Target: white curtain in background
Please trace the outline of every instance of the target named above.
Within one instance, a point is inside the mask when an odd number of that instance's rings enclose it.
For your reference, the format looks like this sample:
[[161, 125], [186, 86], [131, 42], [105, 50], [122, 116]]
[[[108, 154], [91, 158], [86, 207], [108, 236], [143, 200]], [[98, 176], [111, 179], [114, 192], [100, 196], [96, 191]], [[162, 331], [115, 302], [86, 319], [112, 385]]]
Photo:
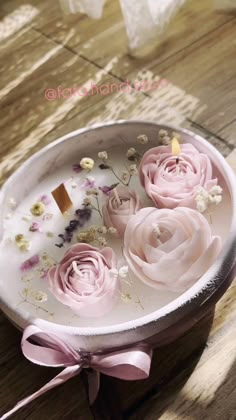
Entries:
[[[185, 0], [120, 0], [120, 2], [126, 26], [130, 47], [134, 49], [142, 46], [150, 40], [161, 33], [167, 24], [177, 11], [185, 2]], [[99, 19], [102, 15], [103, 7], [106, 0], [60, 0], [63, 10], [67, 13], [75, 13], [80, 12], [85, 13], [92, 18]]]

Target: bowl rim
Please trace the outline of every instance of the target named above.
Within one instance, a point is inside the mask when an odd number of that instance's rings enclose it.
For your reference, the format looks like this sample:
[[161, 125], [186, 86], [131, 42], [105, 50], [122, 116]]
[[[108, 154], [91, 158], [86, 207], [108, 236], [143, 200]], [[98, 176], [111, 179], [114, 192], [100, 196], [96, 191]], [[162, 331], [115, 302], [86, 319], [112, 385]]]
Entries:
[[[133, 320], [106, 326], [94, 327], [86, 327], [70, 326], [63, 324], [56, 323], [37, 317], [31, 315], [25, 310], [20, 308], [16, 308], [1, 296], [0, 301], [4, 312], [4, 307], [8, 309], [11, 313], [16, 313], [24, 322], [36, 324], [43, 328], [61, 333], [72, 335], [77, 335], [81, 337], [92, 336], [109, 335], [126, 332], [140, 327], [144, 327], [151, 323], [160, 321], [163, 318], [176, 312], [190, 303], [193, 304], [198, 301], [208, 287], [210, 282], [215, 278], [222, 268], [229, 249], [236, 247], [236, 188], [232, 188], [231, 196], [233, 212], [229, 235], [217, 259], [214, 263], [200, 279], [190, 288], [175, 299], [157, 310], [146, 315]], [[223, 165], [225, 173], [231, 186], [235, 186], [235, 175], [232, 169], [218, 150], [202, 136], [188, 129], [169, 124], [155, 122], [142, 120], [119, 120], [115, 121], [110, 121], [103, 123], [99, 123], [72, 131], [45, 146], [27, 159], [7, 180], [0, 191], [0, 210], [4, 201], [4, 196], [10, 184], [16, 179], [20, 173], [24, 172], [26, 167], [34, 162], [39, 160], [47, 151], [61, 144], [67, 140], [80, 135], [84, 133], [108, 127], [126, 125], [145, 125], [161, 127], [186, 134], [200, 141], [216, 156], [219, 163]], [[230, 266], [228, 272], [233, 267]]]

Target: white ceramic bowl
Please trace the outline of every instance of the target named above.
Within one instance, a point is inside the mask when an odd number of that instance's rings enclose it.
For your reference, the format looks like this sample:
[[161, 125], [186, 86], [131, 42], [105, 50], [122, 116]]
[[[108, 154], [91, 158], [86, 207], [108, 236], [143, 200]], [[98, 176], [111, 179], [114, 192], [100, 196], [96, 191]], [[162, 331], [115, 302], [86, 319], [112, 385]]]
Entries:
[[[88, 155], [90, 151], [107, 150], [120, 139], [125, 138], [126, 143], [131, 147], [135, 145], [139, 134], [146, 133], [152, 143], [157, 142], [157, 133], [160, 128], [182, 132], [182, 141], [194, 144], [198, 150], [207, 153], [212, 161], [218, 176], [222, 179], [227, 190], [230, 209], [229, 214], [227, 237], [222, 250], [216, 261], [199, 281], [195, 285], [172, 301], [157, 310], [129, 321], [96, 327], [85, 327], [69, 326], [62, 322], [57, 323], [33, 316], [20, 306], [16, 306], [16, 302], [9, 298], [9, 290], [12, 286], [11, 279], [0, 278], [1, 306], [6, 315], [20, 330], [30, 323], [34, 324], [45, 330], [58, 333], [77, 348], [81, 348], [90, 351], [126, 345], [149, 338], [155, 335], [157, 344], [163, 341], [170, 341], [192, 325], [201, 315], [205, 311], [215, 304], [233, 279], [236, 256], [236, 200], [235, 175], [220, 153], [209, 143], [201, 137], [187, 130], [140, 121], [118, 121], [79, 130], [72, 132], [44, 148], [27, 160], [8, 180], [2, 189], [0, 197], [1, 218], [0, 223], [0, 239], [3, 233], [4, 217], [9, 211], [7, 207], [8, 200], [13, 197], [19, 202], [46, 176], [50, 176], [59, 167], [79, 155], [83, 156]], [[225, 215], [221, 215], [223, 225]]]

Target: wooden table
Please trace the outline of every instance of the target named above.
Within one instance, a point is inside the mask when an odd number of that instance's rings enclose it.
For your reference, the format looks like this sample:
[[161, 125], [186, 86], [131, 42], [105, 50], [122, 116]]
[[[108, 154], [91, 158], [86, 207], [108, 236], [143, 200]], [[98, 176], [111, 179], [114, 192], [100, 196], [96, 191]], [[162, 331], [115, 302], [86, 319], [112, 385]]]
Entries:
[[[149, 57], [134, 57], [128, 53], [126, 36], [118, 1], [107, 0], [103, 19], [95, 22], [82, 15], [63, 18], [56, 1], [32, 0], [25, 2], [18, 0], [9, 0], [0, 3], [0, 97], [1, 117], [0, 180], [1, 184], [28, 156], [58, 137], [74, 129], [100, 121], [125, 118], [140, 118], [177, 124], [191, 128], [203, 135], [222, 152], [236, 169], [235, 133], [236, 129], [235, 103], [236, 97], [236, 20], [234, 15], [213, 12], [210, 0], [189, 0], [168, 28], [164, 42]], [[52, 391], [27, 407], [12, 418], [21, 420], [60, 419], [69, 420], [99, 418], [105, 419], [186, 420], [233, 420], [236, 416], [235, 365], [236, 347], [235, 329], [236, 317], [236, 287], [234, 283], [217, 305], [215, 315], [211, 312], [191, 331], [176, 342], [155, 352], [151, 376], [147, 381], [127, 383], [107, 378], [102, 381], [102, 392], [93, 410], [88, 407], [84, 385], [79, 377]], [[14, 403], [46, 383], [56, 373], [53, 369], [34, 366], [24, 359], [20, 351], [20, 334], [1, 314], [0, 319], [1, 342], [0, 347], [1, 381], [0, 393], [1, 413], [12, 407]], [[145, 92], [103, 94], [46, 100], [45, 93], [47, 89], [68, 88], [87, 86], [92, 83], [99, 86], [146, 79], [153, 81], [163, 77], [169, 81], [166, 88]]]

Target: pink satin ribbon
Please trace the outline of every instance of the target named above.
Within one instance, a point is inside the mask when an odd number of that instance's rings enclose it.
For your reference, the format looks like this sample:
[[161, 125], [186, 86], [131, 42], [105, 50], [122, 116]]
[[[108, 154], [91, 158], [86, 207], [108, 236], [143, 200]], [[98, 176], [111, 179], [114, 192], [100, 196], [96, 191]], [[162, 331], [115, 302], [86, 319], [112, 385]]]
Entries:
[[131, 347], [109, 352], [100, 352], [90, 353], [82, 351], [77, 352], [72, 347], [57, 336], [53, 334], [43, 332], [38, 327], [31, 325], [26, 328], [23, 334], [21, 345], [24, 356], [30, 361], [39, 365], [51, 367], [64, 367], [65, 369], [35, 393], [17, 403], [15, 407], [1, 417], [1, 420], [5, 420], [18, 410], [45, 393], [51, 389], [64, 383], [73, 377], [80, 374], [82, 369], [92, 368], [92, 370], [89, 375], [89, 399], [91, 404], [96, 400], [100, 385], [99, 381], [100, 373], [121, 379], [128, 380], [135, 380], [144, 379], [149, 376], [152, 356], [152, 349], [147, 345], [143, 343], [131, 346]]

